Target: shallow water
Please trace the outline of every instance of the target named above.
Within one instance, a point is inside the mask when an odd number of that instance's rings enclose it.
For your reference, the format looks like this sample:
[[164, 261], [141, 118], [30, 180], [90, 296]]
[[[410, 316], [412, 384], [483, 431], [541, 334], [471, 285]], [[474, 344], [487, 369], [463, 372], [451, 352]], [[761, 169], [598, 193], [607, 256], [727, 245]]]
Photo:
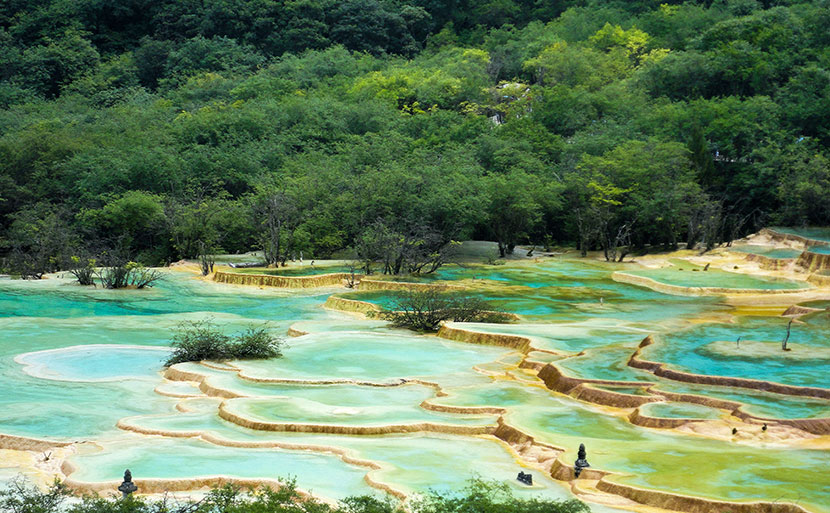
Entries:
[[826, 246], [816, 245], [814, 246], [808, 247], [807, 252], [811, 253], [820, 254], [830, 254], [830, 245]]
[[795, 259], [803, 252], [797, 249], [785, 248], [769, 245], [753, 245], [747, 244], [745, 245], [736, 245], [729, 248], [732, 251], [754, 254], [776, 259]]
[[[117, 480], [127, 466], [139, 477], [180, 478], [217, 475], [272, 478], [296, 476], [298, 486], [332, 498], [376, 491], [364, 482], [365, 475], [406, 492], [460, 488], [473, 475], [508, 483], [517, 494], [569, 498], [570, 491], [526, 465], [495, 437], [432, 433], [357, 435], [255, 431], [219, 418], [221, 408], [247, 419], [271, 423], [369, 427], [421, 423], [468, 427], [495, 425], [496, 415], [447, 413], [423, 409], [423, 402], [453, 407], [497, 407], [505, 410], [504, 421], [540, 440], [565, 449], [564, 461], [573, 461], [579, 442], [587, 445], [592, 466], [620, 474], [615, 479], [641, 486], [726, 499], [796, 500], [819, 512], [830, 502], [830, 477], [826, 474], [827, 451], [749, 446], [633, 426], [620, 414], [549, 391], [530, 372], [515, 368], [521, 356], [509, 348], [459, 343], [387, 328], [382, 321], [360, 319], [320, 308], [330, 294], [347, 290], [267, 290], [207, 283], [181, 272], [170, 272], [156, 288], [139, 291], [111, 291], [83, 288], [55, 278], [38, 282], [0, 281], [0, 433], [70, 441], [87, 440], [71, 460], [79, 469], [72, 477], [79, 480]], [[706, 395], [743, 402], [745, 411], [764, 416], [792, 418], [830, 416], [830, 402], [671, 382], [625, 364], [644, 336], [655, 334], [660, 342], [646, 350], [644, 356], [690, 372], [770, 379], [791, 384], [830, 387], [825, 363], [719, 356], [705, 350], [706, 343], [744, 336], [756, 340], [780, 340], [788, 322], [783, 318], [735, 317], [717, 299], [670, 296], [611, 280], [611, 273], [630, 266], [558, 259], [500, 266], [448, 266], [422, 280], [459, 280], [499, 308], [524, 316], [520, 324], [463, 324], [467, 330], [528, 336], [536, 351], [532, 359], [554, 362], [566, 374], [577, 377], [655, 383], [659, 390]], [[228, 400], [207, 397], [191, 383], [165, 381], [162, 371], [173, 328], [183, 321], [211, 318], [231, 333], [265, 321], [279, 335], [291, 326], [310, 334], [287, 340], [283, 359], [237, 362], [221, 370], [194, 363], [179, 367], [203, 375], [207, 385], [242, 397]], [[793, 327], [789, 343], [798, 347], [826, 347], [830, 316], [815, 313]], [[643, 413], [672, 418], [717, 418], [721, 412], [694, 404], [648, 404]], [[347, 463], [321, 447], [335, 448], [381, 465], [377, 471]], [[350, 297], [390, 306], [395, 292], [349, 292]], [[731, 278], [758, 286], [790, 286], [722, 271]], [[527, 489], [514, 481], [520, 468], [533, 473], [535, 486]], [[179, 435], [198, 436], [261, 447], [235, 448]], [[124, 428], [165, 432], [170, 436], [146, 436], [115, 427], [119, 420]], [[644, 389], [602, 386], [617, 393], [644, 395]], [[319, 447], [312, 451], [274, 448], [275, 443]], [[413, 378], [440, 385], [444, 395]], [[709, 280], [720, 272], [693, 273]]]
[[644, 414], [652, 417], [667, 418], [717, 419], [724, 415], [720, 410], [701, 405], [688, 403], [649, 403], [640, 407], [640, 411]]
[[830, 242], [830, 229], [821, 227], [809, 227], [801, 228], [783, 227], [785, 228], [778, 227], [774, 227], [773, 230], [783, 233], [788, 233], [798, 235], [809, 239]]
[[770, 290], [807, 288], [806, 284], [785, 279], [763, 276], [755, 276], [711, 268], [705, 272], [702, 267], [683, 260], [672, 260], [672, 266], [655, 269], [635, 270], [625, 271], [630, 274], [650, 278], [659, 282], [682, 287], [708, 287], [732, 289], [755, 289]]
[[[774, 381], [791, 385], [830, 388], [830, 373], [826, 372], [827, 364], [826, 359], [791, 359], [784, 351], [765, 354], [765, 358], [758, 358], [750, 353], [742, 354], [738, 337], [780, 345], [786, 335], [789, 318], [748, 317], [733, 323], [710, 323], [661, 335], [660, 342], [646, 349], [643, 355], [646, 359], [669, 363], [672, 367], [698, 374], [708, 374]], [[819, 317], [805, 319], [806, 324], [792, 324], [788, 345], [799, 349], [812, 347], [825, 349], [830, 347], [830, 341], [827, 337], [829, 322], [824, 318], [829, 316], [823, 312]], [[735, 353], [717, 354], [706, 347], [714, 341], [735, 341]]]

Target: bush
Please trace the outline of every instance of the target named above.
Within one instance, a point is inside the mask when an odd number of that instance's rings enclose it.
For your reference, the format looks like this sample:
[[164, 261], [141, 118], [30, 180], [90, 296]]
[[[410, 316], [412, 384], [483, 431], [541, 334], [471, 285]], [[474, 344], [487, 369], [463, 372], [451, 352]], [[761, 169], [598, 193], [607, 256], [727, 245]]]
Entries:
[[393, 326], [406, 328], [418, 331], [437, 331], [442, 321], [503, 323], [509, 321], [509, 316], [503, 312], [488, 309], [487, 302], [479, 298], [463, 294], [442, 292], [432, 289], [407, 291], [400, 294], [393, 303], [393, 308], [379, 313], [380, 318], [390, 321]]
[[[348, 497], [336, 505], [330, 505], [311, 497], [304, 497], [298, 491], [294, 480], [289, 480], [279, 489], [245, 490], [230, 484], [212, 490], [199, 502], [175, 501], [166, 496], [159, 500], [130, 496], [126, 498], [85, 496], [67, 505], [65, 499], [70, 495], [58, 482], [43, 493], [20, 478], [13, 481], [8, 489], [0, 492], [0, 511], [16, 513], [264, 513], [401, 513], [405, 511], [397, 501], [388, 498], [382, 499], [369, 495]], [[464, 489], [456, 493], [432, 492], [410, 504], [408, 510], [412, 513], [590, 513], [588, 506], [576, 499], [560, 501], [540, 498], [523, 499], [515, 498], [506, 484], [472, 479]]]
[[514, 497], [507, 484], [475, 478], [470, 480], [465, 488], [459, 492], [453, 493], [433, 492], [411, 505], [412, 513], [467, 513], [471, 512], [480, 513], [590, 513], [590, 508], [581, 501], [574, 499], [563, 501], [539, 498], [522, 499]]
[[264, 359], [281, 357], [283, 340], [270, 334], [266, 326], [250, 326], [243, 332], [234, 336], [229, 336], [216, 326], [210, 318], [199, 321], [184, 321], [178, 325], [172, 340], [173, 353], [165, 363], [166, 366], [191, 361], [213, 360], [218, 361], [233, 359]]
[[96, 260], [91, 258], [86, 259], [82, 259], [76, 256], [72, 256], [71, 259], [72, 267], [69, 271], [77, 280], [80, 285], [88, 286], [89, 285], [95, 285], [94, 280]]
[[57, 479], [46, 491], [40, 491], [36, 486], [32, 485], [21, 476], [10, 481], [5, 490], [0, 491], [0, 512], [25, 513], [58, 513], [69, 494]]
[[123, 264], [118, 264], [108, 267], [101, 268], [98, 272], [98, 276], [103, 286], [109, 289], [115, 289], [133, 287], [137, 289], [141, 289], [150, 286], [155, 282], [163, 278], [160, 271], [148, 268], [137, 262], [128, 262]]

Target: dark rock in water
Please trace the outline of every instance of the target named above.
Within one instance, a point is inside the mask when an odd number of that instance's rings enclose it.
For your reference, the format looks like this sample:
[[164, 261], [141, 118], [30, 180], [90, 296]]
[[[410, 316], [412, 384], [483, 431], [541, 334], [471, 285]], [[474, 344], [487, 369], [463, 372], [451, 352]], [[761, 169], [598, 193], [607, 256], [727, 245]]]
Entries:
[[131, 473], [129, 469], [127, 469], [124, 474], [124, 480], [120, 486], [119, 484], [118, 490], [122, 492], [122, 497], [126, 498], [130, 494], [134, 492], [138, 489], [136, 485], [132, 482], [132, 478]]
[[590, 465], [587, 461], [586, 456], [586, 450], [584, 444], [580, 444], [578, 452], [578, 457], [574, 465], [574, 475], [578, 478], [581, 473], [583, 469], [590, 467]]
[[521, 471], [518, 473], [517, 480], [520, 482], [527, 485], [532, 486], [533, 483], [531, 474]]

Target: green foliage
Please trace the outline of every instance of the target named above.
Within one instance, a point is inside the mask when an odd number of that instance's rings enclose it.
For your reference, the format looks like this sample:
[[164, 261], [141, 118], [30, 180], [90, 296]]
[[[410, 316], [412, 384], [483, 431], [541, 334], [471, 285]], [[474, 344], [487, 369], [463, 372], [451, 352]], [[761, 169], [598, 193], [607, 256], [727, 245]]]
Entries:
[[10, 481], [9, 486], [0, 492], [0, 511], [15, 513], [58, 513], [69, 495], [68, 491], [61, 485], [59, 481], [55, 481], [47, 490], [43, 491], [28, 482], [21, 476]]
[[489, 513], [589, 513], [589, 507], [576, 499], [561, 501], [538, 498], [520, 499], [513, 496], [507, 485], [472, 478], [464, 489], [453, 492], [432, 492], [409, 505], [406, 510], [396, 500], [368, 495], [348, 497], [334, 506], [299, 493], [294, 480], [286, 480], [279, 489], [262, 488], [254, 490], [245, 490], [231, 484], [210, 490], [204, 498], [197, 502], [172, 500], [167, 497], [157, 500], [131, 496], [124, 498], [106, 498], [95, 495], [70, 498], [70, 494], [57, 483], [45, 491], [40, 491], [20, 478], [12, 482], [12, 486], [0, 492], [0, 510], [12, 513], [154, 513], [162, 512], [171, 513], [401, 513], [408, 510], [414, 513], [461, 513], [466, 512]]
[[278, 358], [282, 356], [283, 341], [279, 338], [273, 336], [266, 326], [250, 326], [244, 331], [235, 335], [228, 335], [214, 323], [212, 318], [198, 321], [184, 321], [177, 326], [171, 342], [174, 351], [165, 363], [166, 366], [189, 361], [241, 359], [261, 359]]
[[416, 331], [437, 331], [443, 321], [504, 323], [509, 321], [509, 316], [500, 311], [488, 310], [488, 303], [480, 298], [460, 293], [453, 293], [440, 291], [433, 289], [403, 291], [395, 296], [389, 309], [380, 313], [380, 318], [390, 321], [392, 326], [410, 329]]
[[413, 510], [418, 513], [463, 513], [467, 512], [486, 513], [590, 513], [590, 507], [578, 500], [566, 500], [560, 501], [537, 498], [525, 499], [516, 498], [506, 484], [487, 481], [480, 479], [472, 479], [463, 490], [453, 493], [442, 493], [434, 492], [413, 505]]
[[[433, 233], [441, 243], [468, 238], [497, 239], [506, 256], [516, 244], [577, 243], [586, 250], [614, 247], [611, 238], [641, 250], [699, 241], [701, 219], [722, 216], [747, 220], [733, 235], [743, 235], [768, 222], [827, 225], [824, 168], [830, 156], [830, 41], [826, 0], [795, 2], [581, 2], [384, 0], [191, 2], [134, 0], [112, 9], [104, 2], [45, 0], [35, 3], [15, 1], [0, 5], [0, 255], [20, 274], [32, 277], [68, 268], [69, 256], [110, 254], [155, 265], [198, 256], [200, 246], [231, 252], [268, 248], [275, 264], [300, 254], [319, 259], [360, 244], [368, 229], [379, 221], [410, 243]], [[624, 189], [614, 205], [591, 202], [597, 186]], [[287, 200], [268, 212], [264, 199], [278, 193]], [[708, 238], [727, 241], [730, 229]]]
[[[113, 289], [131, 288], [140, 289], [151, 286], [154, 283], [162, 278], [162, 274], [157, 270], [145, 267], [140, 263], [130, 261], [125, 263], [118, 263], [98, 269], [97, 274], [99, 280], [104, 288]], [[82, 272], [86, 273], [86, 269]]]
[[69, 271], [77, 280], [79, 284], [85, 286], [94, 285], [96, 260], [91, 258], [84, 259], [73, 255], [71, 258], [71, 267]]

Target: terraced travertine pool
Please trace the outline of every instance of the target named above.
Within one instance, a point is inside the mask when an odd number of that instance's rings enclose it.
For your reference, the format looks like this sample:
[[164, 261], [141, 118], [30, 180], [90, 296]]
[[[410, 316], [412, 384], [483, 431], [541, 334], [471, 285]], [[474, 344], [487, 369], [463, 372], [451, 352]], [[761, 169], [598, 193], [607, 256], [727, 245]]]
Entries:
[[772, 245], [745, 244], [747, 245], [736, 245], [730, 248], [730, 250], [745, 253], [760, 255], [768, 258], [779, 259], [796, 259], [802, 252], [801, 250], [789, 248], [782, 248]]
[[703, 266], [696, 265], [684, 260], [676, 259], [671, 261], [672, 265], [660, 268], [626, 271], [627, 274], [649, 278], [658, 282], [681, 287], [691, 287], [733, 289], [794, 290], [808, 288], [806, 284], [789, 279], [773, 277], [759, 276], [726, 271], [715, 268], [704, 270]]
[[811, 246], [806, 250], [811, 253], [822, 254], [826, 255], [830, 253], [830, 245], [814, 245], [816, 246]]
[[830, 228], [820, 227], [805, 227], [801, 228], [783, 227], [774, 227], [773, 230], [780, 233], [797, 235], [808, 239], [830, 243]]
[[[126, 467], [139, 479], [162, 479], [177, 491], [197, 486], [195, 478], [224, 476], [272, 481], [295, 476], [299, 487], [332, 499], [364, 493], [411, 495], [434, 489], [458, 489], [474, 475], [507, 483], [518, 495], [566, 498], [577, 492], [598, 512], [632, 508], [637, 505], [601, 488], [586, 496], [569, 484], [570, 471], [556, 473], [559, 464], [572, 464], [579, 444], [585, 442], [592, 468], [607, 473], [608, 483], [727, 501], [790, 502], [815, 513], [830, 511], [830, 437], [820, 432], [830, 414], [830, 401], [819, 392], [797, 395], [669, 379], [628, 363], [645, 336], [655, 339], [639, 356], [685, 373], [753, 379], [821, 391], [830, 389], [827, 375], [830, 315], [818, 311], [792, 324], [789, 354], [767, 350], [780, 344], [788, 318], [740, 315], [718, 297], [682, 297], [614, 281], [610, 275], [629, 266], [562, 258], [502, 265], [448, 266], [420, 282], [452, 281], [522, 319], [513, 324], [452, 323], [450, 328], [492, 338], [492, 345], [477, 344], [388, 328], [384, 322], [322, 308], [330, 294], [392, 306], [399, 292], [337, 288], [289, 290], [214, 284], [184, 271], [170, 271], [155, 289], [136, 291], [111, 291], [81, 287], [57, 276], [40, 282], [0, 281], [0, 434], [72, 444], [61, 452], [70, 481], [78, 486], [119, 480]], [[283, 359], [216, 364], [186, 363], [164, 371], [172, 329], [181, 321], [209, 318], [232, 331], [263, 321], [279, 335], [290, 329], [306, 335], [288, 339]], [[722, 286], [724, 278], [738, 286], [799, 288], [801, 284], [712, 270], [694, 273], [695, 286]], [[694, 419], [694, 425], [673, 429], [645, 428], [628, 420], [634, 406], [626, 401], [646, 401], [640, 411], [651, 418]], [[49, 470], [0, 463], [0, 480], [20, 471], [50, 479]], [[527, 352], [497, 343], [503, 335], [527, 337]], [[578, 389], [557, 389], [565, 382], [539, 378], [553, 369]], [[530, 488], [514, 479], [520, 469], [535, 475]], [[830, 298], [813, 294], [811, 305], [824, 305]], [[730, 346], [741, 335], [744, 349]], [[14, 450], [14, 439], [1, 445]]]

